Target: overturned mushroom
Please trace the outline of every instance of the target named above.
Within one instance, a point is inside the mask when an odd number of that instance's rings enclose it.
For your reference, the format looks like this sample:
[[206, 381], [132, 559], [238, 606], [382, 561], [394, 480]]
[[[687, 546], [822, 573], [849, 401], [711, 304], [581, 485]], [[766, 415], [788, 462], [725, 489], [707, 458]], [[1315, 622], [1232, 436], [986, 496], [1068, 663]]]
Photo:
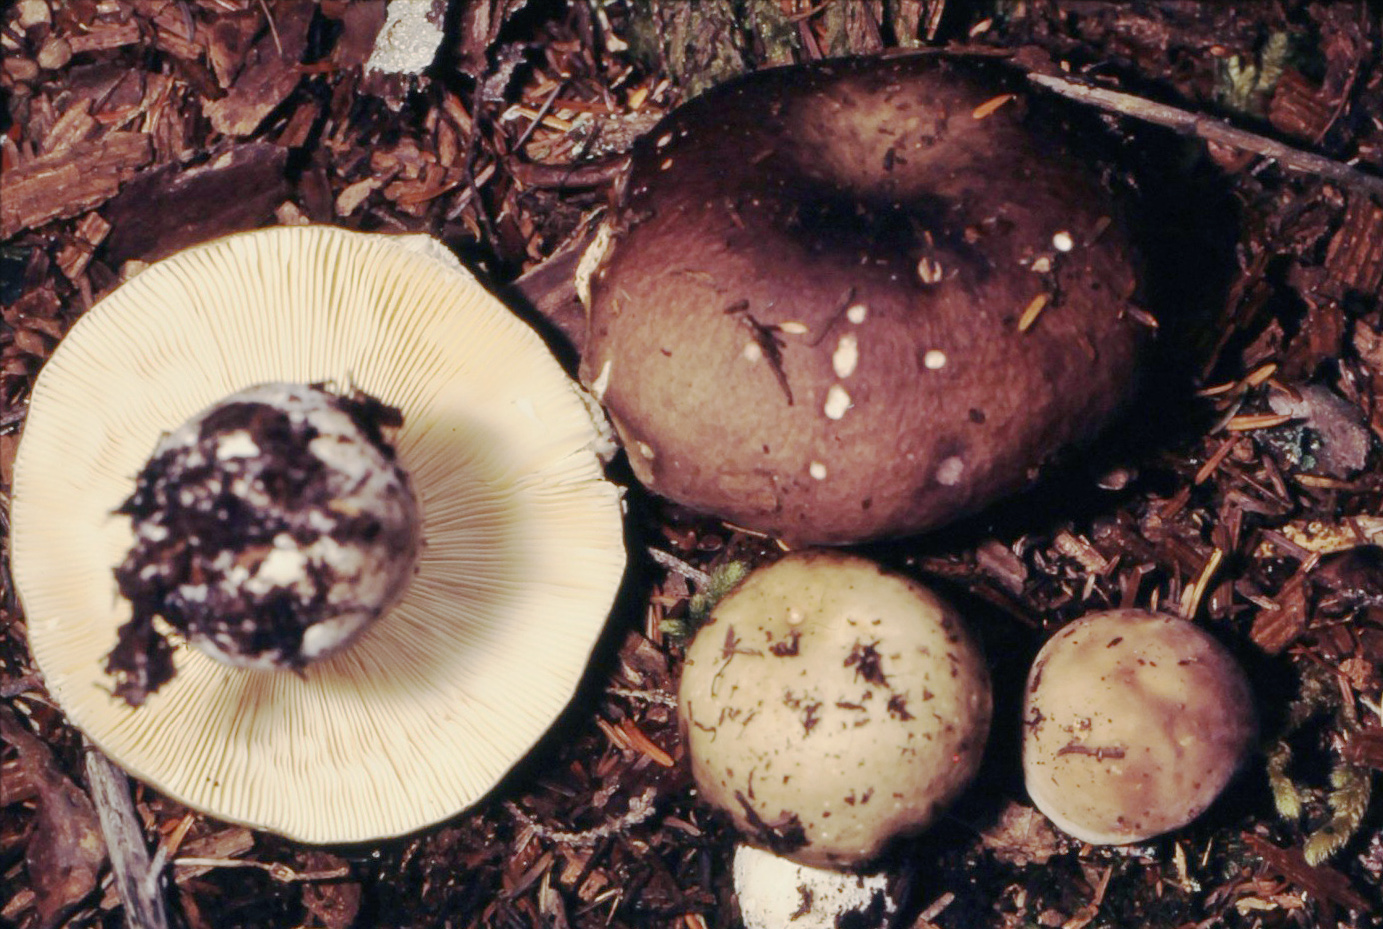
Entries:
[[803, 551], [754, 572], [719, 603], [688, 649], [679, 690], [679, 712], [701, 797], [728, 814], [750, 843], [813, 867], [855, 867], [871, 861], [892, 839], [924, 829], [970, 780], [982, 756], [992, 710], [988, 676], [982, 657], [953, 608], [921, 585], [856, 556], [830, 551]]
[[947, 58], [931, 55], [904, 59], [831, 61], [764, 71], [716, 88], [672, 113], [637, 146], [621, 199], [587, 257], [579, 287], [590, 299], [590, 328], [581, 377], [606, 406], [624, 440], [635, 475], [657, 493], [745, 526], [802, 542], [838, 543], [928, 530], [1031, 482], [1040, 464], [1063, 447], [1088, 438], [1129, 398], [1141, 334], [1126, 312], [1135, 283], [1134, 264], [1111, 197], [1096, 172], [1054, 135], [1028, 123], [1024, 101], [1003, 96]]
[[1252, 694], [1243, 672], [1228, 651], [1201, 628], [1180, 618], [1133, 609], [1096, 613], [1069, 624], [1046, 643], [1032, 666], [1025, 695], [1023, 761], [1027, 791], [1037, 807], [1065, 832], [1092, 844], [1121, 844], [1139, 841], [1180, 828], [1201, 814], [1223, 790], [1242, 762], [1256, 730]]
[[[360, 841], [409, 832], [452, 815], [484, 794], [537, 740], [569, 700], [607, 616], [625, 565], [618, 489], [604, 478], [596, 450], [601, 441], [589, 404], [535, 334], [497, 302], [434, 240], [304, 227], [257, 231], [195, 247], [149, 267], [92, 308], [64, 339], [38, 376], [15, 466], [10, 546], [32, 651], [50, 691], [75, 725], [129, 772], [207, 814], [314, 842]], [[168, 637], [167, 667], [147, 637], [157, 675], [138, 680], [140, 642], [123, 642], [102, 673], [119, 631], [142, 611], [136, 628]], [[111, 691], [154, 691], [134, 707]], [[249, 602], [258, 596], [285, 614], [265, 617]], [[213, 612], [198, 613], [199, 597], [224, 599]], [[207, 452], [224, 467], [198, 475]]]

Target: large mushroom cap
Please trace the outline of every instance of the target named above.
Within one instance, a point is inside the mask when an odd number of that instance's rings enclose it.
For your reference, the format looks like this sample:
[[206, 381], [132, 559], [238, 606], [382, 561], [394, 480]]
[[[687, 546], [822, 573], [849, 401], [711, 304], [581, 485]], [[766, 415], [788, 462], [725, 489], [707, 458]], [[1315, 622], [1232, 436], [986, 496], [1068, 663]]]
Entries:
[[[539, 339], [432, 241], [305, 226], [246, 233], [197, 247], [151, 266], [91, 309], [61, 344], [38, 377], [15, 467], [10, 551], [32, 651], [52, 693], [76, 725], [125, 769], [178, 799], [209, 814], [313, 842], [359, 841], [404, 833], [450, 816], [484, 794], [534, 743], [568, 702], [608, 614], [625, 565], [618, 489], [604, 479], [596, 453], [597, 431], [584, 399]], [[132, 546], [130, 519], [116, 514], [159, 437], [204, 408], [246, 387], [275, 381], [355, 388], [403, 413], [393, 446], [422, 510], [424, 540], [415, 575], [402, 599], [344, 651], [295, 671], [230, 667], [186, 646], [175, 650], [176, 676], [138, 709], [115, 697], [102, 664], [131, 608], [118, 592], [113, 571]]]
[[973, 777], [983, 754], [991, 713], [989, 678], [982, 656], [953, 608], [923, 586], [859, 557], [825, 549], [792, 554], [752, 573], [718, 605], [688, 648], [679, 688], [679, 714], [701, 797], [728, 814], [750, 842], [808, 866], [842, 868], [868, 863], [894, 838], [924, 829]]
[[1024, 121], [1025, 106], [964, 75], [951, 60], [929, 57], [824, 62], [759, 72], [710, 91], [671, 114], [637, 145], [624, 193], [589, 258], [590, 331], [581, 376], [610, 411], [638, 478], [661, 496], [797, 542], [838, 543], [928, 530], [1028, 483], [1051, 453], [1092, 435], [1129, 397], [1140, 329], [1125, 313], [1136, 280], [1129, 247], [1097, 169]]
[[1137, 842], [1179, 828], [1200, 815], [1222, 791], [1240, 765], [1256, 730], [1252, 694], [1243, 672], [1227, 650], [1197, 625], [1176, 617], [1133, 609], [1095, 613], [1067, 625], [1042, 647], [1031, 670], [1024, 700], [1023, 766], [1028, 793], [1037, 807], [1065, 832], [1095, 845]]

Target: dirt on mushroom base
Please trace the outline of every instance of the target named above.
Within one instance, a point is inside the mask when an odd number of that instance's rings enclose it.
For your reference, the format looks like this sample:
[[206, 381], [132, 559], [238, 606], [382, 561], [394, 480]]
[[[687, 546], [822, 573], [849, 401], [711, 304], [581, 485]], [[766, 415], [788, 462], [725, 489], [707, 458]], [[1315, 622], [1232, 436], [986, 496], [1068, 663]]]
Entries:
[[[991, 605], [999, 659], [1018, 678], [1043, 632], [1092, 607], [1169, 602], [1237, 635], [1282, 695], [1301, 694], [1305, 723], [1292, 741], [1308, 818], [1280, 820], [1260, 782], [1212, 820], [1133, 858], [1063, 846], [1028, 821], [999, 820], [984, 803], [958, 808], [956, 825], [917, 850], [929, 873], [914, 888], [930, 923], [950, 929], [1034, 924], [1182, 926], [1218, 916], [1228, 925], [1361, 923], [1345, 909], [1359, 897], [1378, 907], [1383, 844], [1367, 831], [1320, 869], [1300, 860], [1307, 831], [1328, 816], [1326, 767], [1341, 762], [1376, 771], [1383, 763], [1376, 706], [1379, 684], [1378, 561], [1359, 542], [1377, 539], [1380, 485], [1373, 471], [1320, 471], [1309, 425], [1239, 418], [1272, 412], [1273, 381], [1291, 388], [1321, 380], [1357, 412], [1353, 435], [1374, 436], [1383, 328], [1376, 303], [1379, 208], [1364, 197], [1235, 151], [1217, 150], [1224, 173], [1211, 187], [1234, 192], [1243, 234], [1187, 222], [1169, 197], [1159, 222], [1202, 262], [1167, 284], [1172, 299], [1207, 266], [1232, 269], [1206, 341], [1220, 348], [1205, 387], [1234, 386], [1196, 401], [1166, 395], [1135, 444], [1097, 449], [1097, 467], [1023, 506], [952, 536], [885, 552]], [[798, 4], [800, 22], [765, 21], [758, 32], [725, 28], [731, 5], [658, 3], [656, 22], [628, 23], [619, 5], [568, 4], [473, 2], [474, 17], [457, 24], [457, 61], [487, 61], [514, 80], [477, 104], [464, 80], [436, 82], [396, 117], [358, 92], [351, 67], [370, 47], [332, 1], [304, 16], [277, 2], [273, 34], [258, 3], [76, 4], [12, 4], [6, 22], [48, 6], [49, 20], [20, 26], [21, 48], [5, 50], [10, 128], [4, 146], [8, 213], [21, 180], [32, 207], [1, 232], [0, 478], [5, 484], [27, 385], [56, 339], [129, 260], [240, 225], [308, 216], [373, 228], [432, 228], [507, 276], [549, 253], [603, 197], [602, 189], [542, 186], [592, 181], [599, 147], [673, 101], [667, 86], [783, 53], [866, 52], [908, 30], [862, 4]], [[530, 925], [562, 918], [570, 925], [727, 925], [726, 836], [688, 800], [678, 771], [659, 762], [678, 750], [662, 703], [679, 653], [657, 624], [685, 617], [690, 589], [683, 576], [648, 564], [640, 602], [623, 618], [630, 637], [611, 646], [582, 715], [493, 801], [426, 836], [366, 849], [315, 851], [197, 817], [145, 790], [139, 808], [182, 857], [253, 861], [257, 866], [178, 867], [176, 897], [191, 926]], [[1355, 4], [1086, 5], [1079, 19], [1036, 5], [1014, 14], [929, 2], [885, 4], [927, 38], [1046, 53], [1196, 111], [1265, 119], [1282, 140], [1379, 165], [1377, 38]], [[70, 782], [82, 783], [79, 744], [29, 676], [23, 625], [5, 578], [0, 585], [0, 687]], [[763, 541], [670, 511], [640, 510], [648, 540], [702, 571], [774, 555]], [[31, 882], [20, 864], [36, 814], [33, 793], [3, 767], [1, 919], [28, 920], [46, 886]], [[71, 910], [96, 924], [119, 925], [113, 896], [81, 896]], [[1127, 122], [1132, 159], [1171, 146], [1194, 162], [1196, 145], [1149, 137]], [[1008, 800], [1023, 796], [1002, 771], [985, 772]], [[667, 58], [643, 65], [608, 37]], [[511, 70], [521, 43], [532, 41], [527, 74]], [[182, 164], [182, 152], [217, 149], [219, 158]], [[1239, 245], [1243, 264], [1222, 263], [1224, 241]], [[285, 882], [265, 872], [270, 862], [292, 869]], [[10, 173], [30, 151], [47, 161]], [[266, 122], [237, 116], [269, 103]], [[202, 118], [215, 101], [220, 129]], [[653, 788], [654, 813], [636, 803]], [[297, 57], [310, 63], [284, 80]]]

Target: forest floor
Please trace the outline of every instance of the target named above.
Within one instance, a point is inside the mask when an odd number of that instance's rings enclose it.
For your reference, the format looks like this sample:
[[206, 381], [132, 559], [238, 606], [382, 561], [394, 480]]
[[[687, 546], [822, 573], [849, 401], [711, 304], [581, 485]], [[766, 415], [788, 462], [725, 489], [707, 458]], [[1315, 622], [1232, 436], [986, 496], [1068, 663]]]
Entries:
[[[323, 222], [360, 230], [432, 233], [517, 303], [572, 329], [571, 259], [612, 192], [629, 145], [683, 99], [739, 73], [772, 64], [915, 47], [962, 47], [1127, 94], [1100, 115], [1165, 252], [1149, 256], [1173, 275], [1146, 285], [1146, 310], [1160, 321], [1159, 376], [1133, 416], [1038, 490], [944, 531], [862, 550], [943, 590], [965, 608], [992, 658], [998, 715], [982, 773], [941, 824], [890, 859], [907, 926], [918, 928], [1383, 926], [1383, 808], [1369, 793], [1383, 762], [1383, 200], [1383, 28], [1377, 3], [951, 2], [939, 0], [469, 0], [454, 2], [438, 33], [414, 37], [437, 60], [421, 75], [365, 73], [387, 10], [383, 0], [14, 0], [3, 15], [0, 237], [0, 489], [7, 501], [29, 393], [44, 361], [82, 312], [144, 265], [207, 238], [266, 225]], [[630, 579], [586, 683], [551, 735], [481, 803], [420, 834], [363, 847], [315, 848], [213, 820], [137, 784], [134, 798], [149, 839], [175, 861], [164, 896], [178, 924], [193, 927], [716, 927], [737, 925], [726, 824], [697, 803], [670, 705], [700, 575], [774, 559], [781, 545], [633, 491]], [[1028, 662], [1051, 632], [1081, 614], [1116, 606], [1160, 607], [1200, 622], [1236, 649], [1258, 692], [1262, 745], [1219, 804], [1187, 829], [1130, 848], [1097, 848], [1060, 836], [1028, 803], [1017, 764], [1017, 706]], [[120, 926], [123, 916], [90, 811], [81, 737], [49, 696], [28, 652], [23, 611], [5, 563], [0, 571], [0, 805], [0, 926]], [[1179, 130], [1149, 122], [1149, 101], [1173, 107], [1187, 119]]]

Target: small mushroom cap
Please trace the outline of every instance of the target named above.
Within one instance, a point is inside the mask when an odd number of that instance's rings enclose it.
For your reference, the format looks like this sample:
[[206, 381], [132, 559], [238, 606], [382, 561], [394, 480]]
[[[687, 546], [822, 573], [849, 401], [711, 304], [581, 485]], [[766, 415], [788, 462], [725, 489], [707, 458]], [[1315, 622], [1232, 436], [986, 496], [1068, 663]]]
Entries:
[[750, 845], [740, 844], [735, 849], [732, 871], [737, 900], [745, 929], [835, 929], [846, 926], [856, 929], [883, 929], [897, 910], [897, 902], [890, 893], [887, 874], [879, 873], [866, 875], [829, 869], [808, 867]]
[[1022, 96], [993, 108], [1000, 90], [969, 77], [941, 55], [895, 59], [829, 61], [762, 71], [712, 90], [671, 113], [636, 146], [621, 198], [587, 260], [591, 321], [581, 378], [605, 405], [623, 439], [635, 474], [651, 490], [680, 503], [798, 543], [843, 543], [932, 529], [1028, 484], [1050, 456], [1093, 435], [1132, 394], [1142, 333], [1126, 310], [1135, 285], [1135, 265], [1111, 195], [1089, 162], [1065, 149], [1063, 140], [1025, 122]]
[[748, 841], [800, 863], [816, 867], [854, 867], [875, 858], [892, 838], [923, 829], [972, 777], [981, 759], [991, 714], [990, 680], [982, 657], [953, 608], [923, 586], [859, 557], [831, 551], [802, 551], [755, 571], [719, 603], [688, 649], [679, 688], [679, 712], [697, 784], [704, 799], [728, 814]]
[[1122, 844], [1140, 841], [1177, 829], [1197, 817], [1210, 805], [1234, 775], [1255, 735], [1252, 693], [1244, 673], [1228, 651], [1201, 628], [1180, 618], [1134, 609], [1095, 613], [1065, 626], [1041, 649], [1029, 674], [1024, 709], [1023, 762], [1027, 790], [1035, 805], [1064, 832], [1091, 844]]
[[[72, 722], [133, 776], [210, 815], [310, 842], [357, 842], [407, 833], [453, 815], [485, 794], [536, 742], [570, 700], [608, 616], [625, 564], [619, 489], [605, 479], [594, 449], [600, 438], [584, 398], [536, 334], [494, 298], [436, 241], [308, 226], [262, 230], [217, 240], [153, 264], [91, 308], [59, 345], [37, 378], [15, 464], [10, 549], [31, 649], [49, 690]], [[131, 521], [116, 514], [159, 436], [236, 390], [268, 382], [321, 383], [358, 390], [400, 411], [403, 422], [392, 443], [422, 510], [423, 549], [404, 597], [345, 650], [296, 672], [230, 667], [186, 646], [175, 649], [176, 675], [140, 708], [114, 697], [102, 662], [131, 611], [112, 574], [132, 545]]]

